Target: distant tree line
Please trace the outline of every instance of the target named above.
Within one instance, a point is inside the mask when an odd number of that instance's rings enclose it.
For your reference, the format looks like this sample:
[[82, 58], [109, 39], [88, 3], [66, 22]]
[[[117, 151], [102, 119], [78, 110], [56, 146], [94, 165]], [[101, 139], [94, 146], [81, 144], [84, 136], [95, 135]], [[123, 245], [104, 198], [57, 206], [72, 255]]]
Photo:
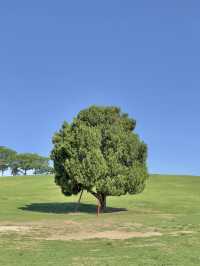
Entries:
[[28, 170], [31, 170], [33, 174], [37, 175], [42, 174], [52, 174], [54, 170], [53, 171], [53, 167], [50, 166], [50, 159], [47, 157], [42, 156], [35, 153], [18, 153], [15, 151], [7, 147], [1, 146], [0, 147], [0, 171], [3, 177], [5, 171], [10, 170], [11, 174], [13, 175], [17, 175], [22, 174], [27, 175]]

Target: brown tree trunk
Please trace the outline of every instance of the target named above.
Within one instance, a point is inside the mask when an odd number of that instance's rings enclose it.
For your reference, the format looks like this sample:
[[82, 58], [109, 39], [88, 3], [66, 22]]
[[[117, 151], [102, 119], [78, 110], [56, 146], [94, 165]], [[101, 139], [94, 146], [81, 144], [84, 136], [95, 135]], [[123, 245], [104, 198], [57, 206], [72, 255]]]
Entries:
[[106, 210], [106, 195], [102, 194], [98, 196], [100, 197], [98, 199], [100, 203], [100, 211], [103, 212]]
[[79, 197], [78, 202], [75, 208], [75, 213], [77, 211], [80, 205], [80, 202], [83, 194], [83, 190], [82, 189]]
[[98, 201], [97, 211], [97, 215], [99, 214], [99, 210], [101, 212], [104, 212], [106, 208], [106, 195], [104, 194], [96, 193], [98, 192], [89, 191]]

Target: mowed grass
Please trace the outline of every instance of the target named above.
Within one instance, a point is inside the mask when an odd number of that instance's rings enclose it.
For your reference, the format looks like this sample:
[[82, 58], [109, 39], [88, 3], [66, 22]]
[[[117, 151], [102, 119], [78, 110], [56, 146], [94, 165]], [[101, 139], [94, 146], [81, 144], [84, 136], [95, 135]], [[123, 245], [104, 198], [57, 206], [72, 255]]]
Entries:
[[[85, 192], [77, 213], [75, 210], [78, 197], [64, 197], [60, 192], [59, 188], [55, 185], [53, 176], [30, 176], [4, 177], [0, 179], [0, 265], [8, 266], [56, 265], [60, 266], [73, 265], [111, 265], [184, 266], [200, 265], [200, 177], [190, 176], [170, 176], [152, 175], [148, 181], [145, 191], [141, 194], [132, 196], [110, 197], [107, 203], [109, 211], [96, 217], [96, 200]], [[31, 230], [13, 231], [1, 230], [5, 226], [18, 226], [31, 228]], [[81, 240], [69, 240], [70, 236], [78, 236]], [[112, 233], [118, 235], [120, 239], [112, 239]], [[131, 238], [123, 237], [133, 233], [137, 235]], [[99, 233], [103, 233], [102, 237], [95, 237]], [[146, 237], [150, 231], [153, 236]]]

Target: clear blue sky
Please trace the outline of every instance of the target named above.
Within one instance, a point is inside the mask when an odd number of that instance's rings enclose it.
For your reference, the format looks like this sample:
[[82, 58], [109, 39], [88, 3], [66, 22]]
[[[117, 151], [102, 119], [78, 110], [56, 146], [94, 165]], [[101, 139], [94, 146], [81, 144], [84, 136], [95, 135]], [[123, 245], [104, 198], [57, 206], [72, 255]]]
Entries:
[[137, 131], [149, 146], [149, 168], [151, 173], [166, 173], [193, 174], [200, 175], [200, 37], [199, 33], [200, 25], [200, 1], [173, 0], [165, 1], [121, 1], [115, 0], [99, 1], [89, 0], [81, 1], [51, 1], [47, 0], [33, 1], [8, 1], [0, 1], [0, 145], [8, 146], [20, 152], [37, 152], [47, 156], [51, 148], [51, 138], [54, 132], [60, 127], [63, 120], [71, 121], [72, 117], [76, 115], [79, 110], [92, 104], [103, 105], [117, 105], [138, 120]]

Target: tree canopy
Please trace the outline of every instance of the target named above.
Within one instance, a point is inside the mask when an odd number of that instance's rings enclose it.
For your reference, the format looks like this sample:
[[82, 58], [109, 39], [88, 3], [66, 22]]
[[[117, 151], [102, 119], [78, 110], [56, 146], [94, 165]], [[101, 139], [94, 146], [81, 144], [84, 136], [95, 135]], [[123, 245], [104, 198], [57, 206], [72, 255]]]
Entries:
[[54, 135], [53, 140], [54, 147], [51, 154], [51, 157], [54, 163], [55, 175], [55, 183], [60, 186], [63, 194], [67, 196], [74, 194], [78, 194], [81, 190], [86, 190], [96, 197], [99, 201], [102, 209], [106, 207], [106, 196], [118, 196], [128, 194], [136, 194], [142, 192], [145, 186], [145, 182], [148, 177], [146, 161], [147, 157], [147, 147], [145, 143], [141, 141], [139, 137], [134, 131], [136, 125], [136, 121], [128, 116], [128, 114], [121, 112], [120, 108], [116, 107], [104, 107], [92, 106], [87, 109], [82, 110], [74, 119], [72, 123], [64, 122], [60, 130]]

